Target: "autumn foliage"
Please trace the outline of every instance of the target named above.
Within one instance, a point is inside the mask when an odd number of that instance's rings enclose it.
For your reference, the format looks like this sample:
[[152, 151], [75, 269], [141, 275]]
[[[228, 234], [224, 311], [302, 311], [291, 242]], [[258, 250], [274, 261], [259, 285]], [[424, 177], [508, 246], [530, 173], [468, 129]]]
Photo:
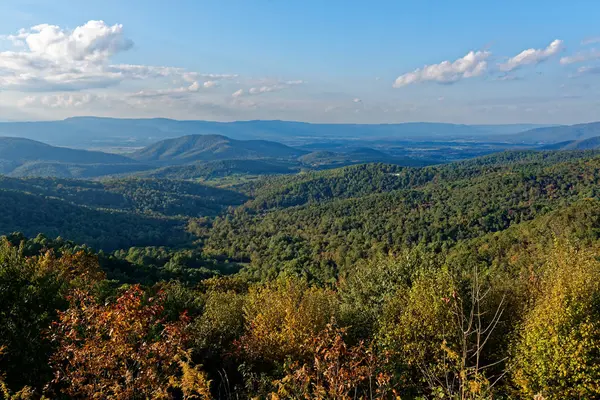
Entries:
[[71, 307], [59, 315], [59, 319], [53, 329], [53, 338], [59, 349], [50, 360], [56, 372], [53, 387], [73, 397], [95, 399], [133, 399], [137, 398], [170, 399], [179, 391], [188, 399], [209, 398], [209, 383], [202, 372], [190, 365], [185, 348], [186, 338], [185, 329], [187, 322], [184, 316], [178, 322], [166, 323], [162, 317], [163, 310], [160, 297], [146, 298], [143, 290], [138, 286], [134, 286], [122, 294], [115, 302], [104, 305], [98, 303], [88, 293], [78, 290], [70, 297]]
[[378, 354], [372, 347], [368, 347], [361, 343], [355, 346], [348, 346], [344, 339], [344, 330], [328, 324], [325, 330], [305, 342], [304, 346], [306, 352], [312, 354], [312, 358], [304, 364], [294, 362], [287, 366], [287, 373], [282, 379], [275, 382], [277, 389], [271, 396], [271, 400], [288, 399], [315, 399], [319, 400], [332, 399], [342, 400], [361, 399], [382, 399], [391, 398], [395, 393], [391, 387], [391, 376], [385, 369], [387, 360]]

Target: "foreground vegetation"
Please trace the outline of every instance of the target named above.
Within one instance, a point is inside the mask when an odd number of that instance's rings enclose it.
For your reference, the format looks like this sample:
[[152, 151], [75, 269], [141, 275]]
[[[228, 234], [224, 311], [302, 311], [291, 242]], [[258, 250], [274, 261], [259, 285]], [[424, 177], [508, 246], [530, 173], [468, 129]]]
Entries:
[[[595, 152], [549, 153], [507, 153], [455, 164], [415, 169], [376, 164], [248, 182], [222, 193], [221, 208], [199, 207], [209, 189], [182, 182], [150, 180], [101, 183], [101, 193], [122, 194], [129, 201], [114, 209], [130, 218], [150, 217], [159, 221], [176, 220], [181, 239], [176, 244], [148, 247], [125, 234], [135, 247], [118, 247], [97, 251], [85, 246], [86, 236], [64, 236], [75, 241], [11, 234], [0, 241], [0, 398], [198, 398], [345, 399], [364, 398], [467, 399], [512, 398], [576, 399], [600, 397], [600, 281], [600, 202], [598, 192], [600, 158]], [[5, 192], [24, 194], [23, 183], [35, 200], [55, 189], [55, 203], [100, 212], [95, 195], [84, 207], [86, 183], [60, 182], [67, 188], [63, 193], [47, 180], [36, 182], [14, 180]], [[105, 217], [90, 213], [90, 226]], [[150, 188], [163, 197], [144, 196]], [[109, 197], [106, 204], [117, 204], [118, 197]]]

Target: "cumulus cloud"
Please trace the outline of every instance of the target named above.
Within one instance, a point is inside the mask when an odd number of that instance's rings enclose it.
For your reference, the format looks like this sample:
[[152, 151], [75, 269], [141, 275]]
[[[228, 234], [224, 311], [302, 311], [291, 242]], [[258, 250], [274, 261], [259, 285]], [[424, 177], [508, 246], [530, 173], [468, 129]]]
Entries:
[[585, 62], [593, 60], [600, 59], [600, 51], [595, 49], [591, 49], [593, 50], [583, 52], [579, 52], [573, 55], [560, 58], [560, 63], [564, 65], [568, 65], [569, 64]]
[[562, 51], [563, 47], [563, 41], [556, 39], [543, 49], [534, 49], [532, 48], [525, 50], [513, 57], [508, 59], [506, 62], [499, 65], [499, 70], [507, 72], [511, 71], [526, 65], [536, 65], [548, 59]]
[[27, 91], [75, 91], [94, 88], [104, 88], [117, 85], [124, 81], [131, 80], [159, 79], [168, 77], [193, 84], [199, 80], [206, 81], [203, 85], [208, 88], [216, 85], [216, 81], [236, 78], [236, 74], [203, 74], [173, 67], [120, 64], [110, 64], [112, 57], [133, 47], [133, 41], [126, 37], [122, 24], [109, 25], [102, 21], [92, 20], [72, 30], [67, 30], [55, 25], [43, 24], [20, 30], [17, 34], [0, 37], [11, 42], [15, 46], [14, 50], [0, 52], [0, 89]]
[[21, 29], [17, 35], [12, 35], [8, 37], [12, 42], [18, 45], [27, 46], [31, 54], [53, 61], [62, 62], [84, 61], [94, 63], [102, 63], [116, 53], [127, 50], [133, 46], [133, 42], [123, 36], [123, 27], [120, 23], [109, 27], [104, 21], [96, 21], [92, 20], [70, 32], [66, 31], [55, 25], [43, 24], [35, 26], [29, 29]]
[[240, 90], [235, 91], [232, 95], [233, 98], [237, 98], [243, 96], [244, 92], [244, 90], [242, 89], [238, 89]]
[[206, 81], [203, 83], [203, 87], [206, 88], [211, 88], [217, 86], [217, 82], [215, 81]]
[[118, 24], [110, 26], [102, 21], [91, 21], [71, 31], [62, 30], [59, 26], [44, 24], [21, 30], [15, 35], [8, 36], [9, 41], [18, 46], [20, 51], [8, 51], [0, 52], [0, 88], [65, 90], [92, 87], [105, 87], [122, 80], [122, 72], [107, 69], [106, 65], [111, 56], [133, 47], [133, 42], [124, 36], [122, 25]]
[[394, 88], [398, 88], [412, 84], [430, 81], [440, 83], [453, 83], [465, 78], [475, 77], [484, 74], [487, 68], [487, 60], [491, 54], [489, 51], [470, 51], [467, 55], [452, 62], [448, 61], [444, 61], [438, 64], [428, 65], [417, 69], [412, 72], [404, 74], [398, 77], [393, 85]]

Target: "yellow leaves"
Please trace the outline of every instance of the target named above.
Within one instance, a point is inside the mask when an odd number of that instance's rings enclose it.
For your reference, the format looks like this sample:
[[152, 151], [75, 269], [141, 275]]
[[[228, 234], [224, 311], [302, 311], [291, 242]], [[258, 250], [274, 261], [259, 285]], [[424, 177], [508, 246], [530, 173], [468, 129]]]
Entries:
[[600, 380], [600, 360], [596, 354], [596, 350], [600, 345], [600, 318], [595, 300], [600, 294], [600, 265], [594, 252], [586, 250], [577, 250], [557, 242], [549, 254], [539, 291], [533, 302], [533, 307], [526, 315], [520, 330], [520, 335], [514, 347], [514, 380], [520, 388], [522, 394], [530, 397], [543, 392], [547, 399], [575, 397], [580, 399], [600, 396], [600, 389], [596, 383]]
[[252, 359], [261, 359], [271, 361], [283, 361], [288, 355], [295, 359], [303, 356], [305, 352], [303, 345], [308, 338], [324, 329], [328, 322], [335, 316], [337, 308], [337, 298], [335, 293], [329, 290], [310, 287], [303, 281], [292, 279], [282, 279], [259, 287], [251, 288], [245, 307], [245, 312], [247, 324], [247, 333], [240, 340], [241, 349]]
[[184, 400], [202, 400], [211, 399], [210, 388], [210, 382], [204, 372], [200, 370], [198, 366], [193, 366], [186, 360], [180, 360], [179, 365], [181, 369], [181, 377], [170, 376], [169, 381], [170, 387], [179, 389], [182, 391]]

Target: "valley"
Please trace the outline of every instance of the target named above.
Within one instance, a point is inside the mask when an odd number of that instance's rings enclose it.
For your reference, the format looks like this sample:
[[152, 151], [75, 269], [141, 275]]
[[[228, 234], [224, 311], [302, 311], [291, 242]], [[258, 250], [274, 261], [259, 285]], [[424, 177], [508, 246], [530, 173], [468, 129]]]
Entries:
[[[357, 390], [368, 390], [368, 379], [383, 379], [377, 386], [384, 399], [394, 392], [409, 397], [470, 386], [475, 379], [473, 362], [447, 363], [446, 356], [466, 345], [470, 352], [481, 351], [485, 379], [499, 382], [482, 390], [502, 396], [529, 391], [511, 369], [543, 388], [545, 377], [525, 362], [532, 358], [553, 368], [565, 364], [534, 351], [549, 340], [565, 340], [562, 334], [536, 328], [561, 318], [560, 327], [587, 335], [572, 313], [593, 309], [600, 243], [600, 152], [595, 135], [585, 140], [577, 132], [574, 139], [536, 143], [441, 140], [372, 140], [320, 140], [295, 146], [262, 139], [233, 139], [219, 134], [183, 136], [159, 141], [123, 154], [66, 148], [23, 138], [0, 138], [3, 174], [0, 181], [0, 318], [20, 323], [0, 325], [0, 339], [9, 353], [0, 359], [0, 371], [6, 371], [5, 387], [47, 392], [54, 366], [43, 360], [72, 348], [46, 339], [46, 328], [106, 332], [85, 345], [87, 349], [103, 346], [107, 337], [139, 343], [142, 337], [167, 350], [173, 341], [165, 336], [146, 336], [159, 327], [175, 331], [188, 347], [173, 347], [197, 374], [196, 388], [204, 386], [208, 398], [232, 398], [220, 391], [269, 395], [281, 391], [281, 379], [286, 379], [286, 390], [305, 390], [295, 378], [313, 364], [310, 357], [341, 357], [342, 368], [364, 368], [365, 377], [347, 378]], [[461, 324], [475, 316], [473, 307], [479, 307], [484, 324], [490, 324], [487, 344], [481, 347], [473, 333], [465, 334]], [[438, 377], [455, 376], [458, 382], [444, 387], [422, 380], [423, 370]], [[549, 304], [545, 293], [565, 290], [571, 300]], [[593, 348], [574, 338], [584, 360], [593, 358]], [[101, 350], [111, 366], [120, 354]], [[472, 293], [481, 290], [489, 294], [485, 301]], [[72, 321], [65, 319], [70, 312], [78, 318]]]

